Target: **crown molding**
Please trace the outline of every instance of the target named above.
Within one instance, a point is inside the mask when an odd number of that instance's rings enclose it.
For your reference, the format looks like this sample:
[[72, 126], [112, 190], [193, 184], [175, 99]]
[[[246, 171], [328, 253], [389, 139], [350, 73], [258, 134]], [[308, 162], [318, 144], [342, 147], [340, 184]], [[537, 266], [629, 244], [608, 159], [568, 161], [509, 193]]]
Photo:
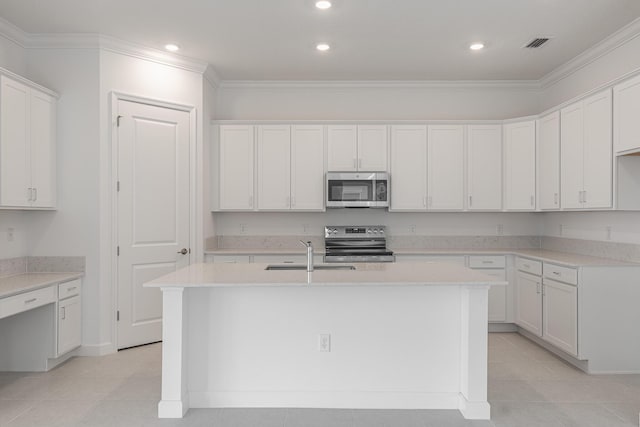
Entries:
[[539, 81], [531, 80], [428, 80], [406, 81], [386, 81], [370, 80], [354, 81], [350, 80], [344, 81], [314, 81], [305, 81], [301, 80], [297, 81], [291, 81], [271, 80], [263, 81], [241, 80], [224, 80], [220, 82], [220, 88], [252, 88], [250, 89], [263, 88], [267, 89], [276, 88], [284, 89], [291, 88], [353, 88], [505, 88], [536, 91], [540, 89]]
[[595, 45], [589, 48], [580, 54], [557, 68], [541, 78], [539, 82], [541, 89], [546, 89], [566, 78], [632, 40], [640, 36], [640, 17], [633, 21]]
[[28, 38], [28, 34], [18, 27], [1, 17], [0, 18], [0, 36], [1, 36], [11, 41], [24, 48], [27, 42]]
[[217, 88], [221, 86], [222, 81], [214, 68], [209, 64], [204, 72], [204, 79], [210, 83], [214, 88]]

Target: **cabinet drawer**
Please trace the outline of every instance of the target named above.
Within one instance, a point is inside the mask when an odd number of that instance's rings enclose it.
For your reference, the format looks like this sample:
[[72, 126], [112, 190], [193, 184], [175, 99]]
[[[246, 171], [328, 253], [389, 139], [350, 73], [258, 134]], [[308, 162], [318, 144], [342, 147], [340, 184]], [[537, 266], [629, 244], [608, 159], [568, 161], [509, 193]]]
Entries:
[[33, 309], [47, 304], [52, 303], [56, 300], [56, 291], [55, 286], [49, 286], [49, 287], [36, 290], [0, 300], [0, 318], [2, 318]]
[[555, 265], [556, 264], [544, 263], [544, 277], [569, 284], [577, 285], [577, 270], [573, 268]]
[[479, 256], [473, 255], [469, 257], [469, 268], [504, 268], [506, 265], [505, 256]]
[[61, 300], [74, 296], [79, 295], [81, 283], [80, 279], [76, 279], [71, 281], [59, 284], [58, 287], [58, 299]]
[[516, 266], [518, 270], [532, 274], [537, 275], [542, 275], [542, 262], [525, 258], [518, 257], [516, 260]]

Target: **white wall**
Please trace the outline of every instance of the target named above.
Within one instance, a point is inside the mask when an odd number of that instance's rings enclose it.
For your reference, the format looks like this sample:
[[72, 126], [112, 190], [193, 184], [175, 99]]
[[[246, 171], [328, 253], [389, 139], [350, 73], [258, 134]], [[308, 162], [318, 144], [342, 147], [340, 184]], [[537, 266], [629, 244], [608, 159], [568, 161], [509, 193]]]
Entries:
[[29, 49], [28, 54], [28, 77], [60, 94], [57, 111], [57, 187], [58, 203], [57, 210], [52, 212], [27, 212], [23, 214], [29, 230], [28, 254], [32, 256], [86, 256], [86, 273], [83, 283], [83, 343], [96, 346], [99, 341], [99, 277], [101, 269], [99, 262], [99, 169], [100, 161], [99, 140], [99, 58], [97, 49]]
[[497, 226], [502, 225], [504, 235], [538, 235], [540, 231], [536, 214], [530, 213], [391, 213], [386, 210], [374, 209], [338, 209], [315, 213], [269, 213], [265, 212], [247, 213], [213, 213], [216, 235], [300, 235], [323, 236], [325, 225], [346, 225], [359, 224], [388, 226], [388, 235], [449, 235], [464, 236], [475, 235], [479, 236], [498, 235]]
[[204, 142], [203, 147], [203, 172], [202, 176], [203, 182], [203, 194], [202, 217], [203, 225], [202, 234], [205, 239], [216, 234], [214, 228], [213, 218], [210, 211], [211, 201], [211, 177], [216, 166], [211, 164], [212, 128], [209, 123], [215, 116], [216, 89], [212, 83], [208, 80], [204, 78], [203, 85], [203, 111], [204, 121], [203, 138]]
[[17, 74], [25, 76], [26, 72], [26, 68], [25, 49], [14, 41], [1, 34], [0, 35], [0, 67], [7, 69]]
[[[115, 298], [116, 282], [111, 273], [112, 257], [114, 251], [111, 232], [113, 219], [111, 215], [112, 209], [110, 186], [111, 176], [111, 116], [110, 112], [111, 94], [115, 92], [194, 107], [196, 111], [197, 132], [196, 136], [198, 155], [194, 168], [196, 176], [202, 176], [203, 170], [202, 150], [203, 96], [203, 79], [202, 74], [106, 50], [100, 50], [99, 116], [100, 124], [100, 171], [96, 170], [100, 178], [100, 216], [99, 220], [100, 240], [100, 305], [94, 308], [100, 314], [100, 343], [105, 346], [113, 344], [114, 330]], [[198, 230], [196, 241], [192, 242], [195, 248], [203, 248], [201, 222], [193, 225]], [[194, 193], [198, 195], [198, 210], [202, 209], [203, 188], [196, 188]], [[201, 186], [202, 182], [199, 178], [196, 185]]]
[[218, 91], [216, 114], [216, 119], [277, 120], [328, 120], [341, 119], [378, 120], [405, 119], [409, 120], [501, 119], [531, 115], [539, 112], [539, 94], [537, 90], [522, 88], [504, 88], [487, 86], [473, 87], [462, 86], [454, 87], [434, 87], [424, 86], [406, 87], [389, 85], [388, 87], [371, 85], [367, 87], [355, 82], [352, 86], [326, 84], [259, 86], [221, 86]]

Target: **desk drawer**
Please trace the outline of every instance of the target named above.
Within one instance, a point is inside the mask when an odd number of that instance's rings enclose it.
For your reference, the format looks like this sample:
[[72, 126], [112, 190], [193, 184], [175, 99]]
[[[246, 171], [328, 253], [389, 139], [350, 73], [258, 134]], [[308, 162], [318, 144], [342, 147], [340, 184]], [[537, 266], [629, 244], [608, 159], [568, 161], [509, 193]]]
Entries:
[[577, 270], [573, 268], [561, 266], [544, 262], [544, 277], [569, 284], [577, 285]]
[[76, 279], [71, 281], [62, 283], [58, 285], [58, 299], [61, 300], [74, 296], [79, 295], [81, 287], [81, 283], [80, 279]]
[[516, 268], [521, 271], [529, 273], [535, 275], [542, 275], [542, 262], [525, 258], [518, 257], [516, 260]]
[[505, 268], [506, 264], [505, 260], [505, 256], [488, 256], [471, 255], [469, 258], [469, 268], [489, 268], [493, 269], [500, 268]]
[[50, 286], [48, 287], [28, 292], [17, 295], [0, 300], [0, 318], [6, 317], [33, 309], [56, 301], [56, 286]]

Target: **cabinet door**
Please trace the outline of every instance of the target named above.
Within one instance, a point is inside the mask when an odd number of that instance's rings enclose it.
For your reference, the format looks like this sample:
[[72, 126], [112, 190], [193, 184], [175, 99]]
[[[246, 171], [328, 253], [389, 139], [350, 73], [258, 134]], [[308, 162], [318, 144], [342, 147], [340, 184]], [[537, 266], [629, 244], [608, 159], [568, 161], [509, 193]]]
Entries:
[[58, 303], [58, 327], [57, 354], [61, 355], [81, 345], [81, 300], [79, 295], [74, 297], [63, 300]]
[[615, 116], [614, 123], [614, 142], [616, 152], [620, 152], [628, 150], [636, 150], [640, 149], [640, 120], [638, 120], [638, 113], [640, 110], [640, 75], [613, 87], [614, 95], [614, 112]]
[[291, 148], [291, 139], [290, 126], [285, 125], [258, 126], [257, 153], [257, 169], [258, 177], [257, 181], [258, 189], [257, 196], [259, 210], [288, 210], [291, 205], [290, 186], [291, 180], [290, 176], [291, 162], [290, 156]]
[[516, 279], [517, 300], [516, 311], [516, 323], [521, 327], [539, 336], [542, 336], [542, 298], [541, 289], [542, 285], [540, 277], [521, 272], [517, 272]]
[[254, 183], [254, 131], [253, 126], [243, 125], [222, 125], [220, 129], [220, 162], [219, 166], [220, 180], [220, 210], [250, 210], [254, 207], [253, 203], [254, 193], [253, 189]]
[[526, 122], [504, 125], [505, 171], [505, 210], [535, 210], [535, 121], [527, 121]]
[[329, 125], [327, 128], [327, 134], [328, 144], [327, 150], [328, 156], [328, 171], [356, 171], [358, 162], [357, 155], [357, 126], [353, 125]]
[[325, 169], [324, 162], [324, 138], [323, 125], [297, 125], [292, 127], [291, 152], [291, 210], [323, 210], [325, 201], [324, 190]]
[[[506, 316], [507, 306], [506, 302], [507, 298], [507, 286], [502, 286], [496, 285], [490, 287], [488, 294], [488, 320], [491, 322], [502, 322], [506, 321]], [[496, 278], [500, 280], [506, 280], [506, 273], [504, 269], [486, 269], [482, 270], [479, 270], [480, 272]]]
[[561, 204], [563, 208], [582, 208], [583, 174], [583, 112], [582, 103], [577, 103], [561, 110], [561, 186], [562, 190], [561, 199]]
[[391, 191], [390, 210], [426, 210], [427, 176], [427, 127], [418, 125], [398, 125], [392, 126], [391, 137]]
[[545, 279], [543, 289], [543, 338], [564, 351], [575, 356], [578, 356], [577, 327], [577, 287], [550, 280]]
[[0, 76], [0, 205], [6, 206], [25, 207], [30, 206], [32, 197], [29, 158], [29, 87], [4, 76]]
[[468, 137], [467, 175], [468, 197], [468, 210], [502, 210], [502, 125], [472, 125], [467, 127]]
[[427, 142], [428, 149], [427, 160], [427, 166], [428, 176], [427, 181], [428, 209], [437, 210], [462, 210], [464, 206], [464, 130], [464, 126], [444, 126], [429, 126]]
[[56, 179], [55, 168], [56, 164], [55, 135], [55, 99], [32, 88], [30, 99], [30, 153], [31, 187], [33, 188], [32, 207], [54, 207], [56, 200]]
[[612, 208], [612, 104], [611, 91], [607, 90], [583, 100], [584, 116], [583, 181], [583, 203], [585, 208]]
[[358, 128], [357, 148], [358, 158], [358, 170], [365, 171], [387, 171], [387, 161], [388, 139], [387, 126], [383, 125], [359, 125]]
[[541, 118], [538, 122], [538, 163], [537, 167], [538, 173], [539, 203], [540, 209], [545, 210], [559, 209], [560, 203], [560, 113], [557, 111]]

